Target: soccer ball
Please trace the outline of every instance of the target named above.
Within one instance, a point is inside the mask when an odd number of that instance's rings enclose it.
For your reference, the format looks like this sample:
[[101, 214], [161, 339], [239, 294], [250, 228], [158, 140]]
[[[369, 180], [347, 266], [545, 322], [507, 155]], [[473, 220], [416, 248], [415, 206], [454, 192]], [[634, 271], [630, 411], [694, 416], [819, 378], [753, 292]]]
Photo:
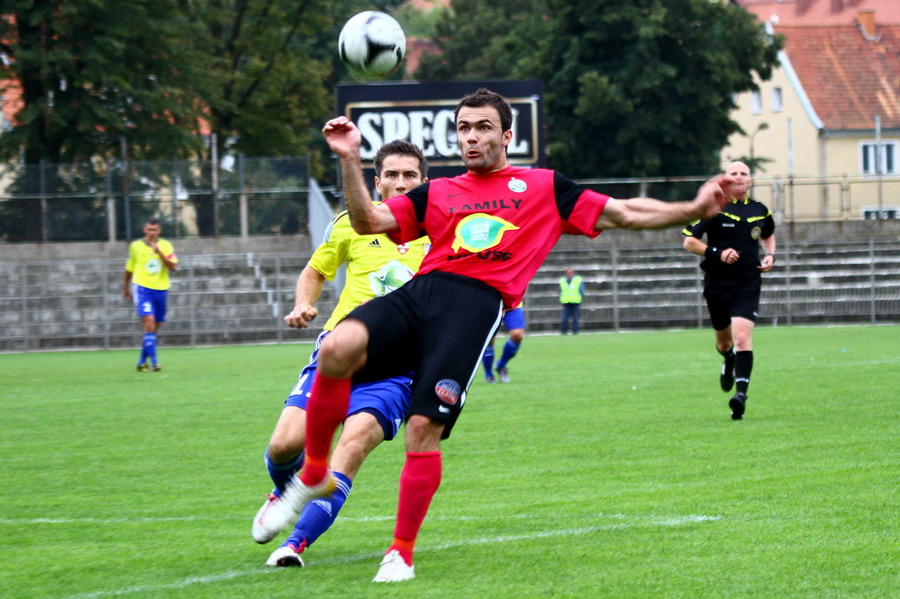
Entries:
[[365, 11], [354, 16], [344, 25], [339, 37], [339, 56], [351, 71], [361, 76], [374, 77], [383, 76], [389, 73], [399, 65], [406, 51], [406, 40], [404, 32], [396, 20], [386, 14], [375, 11]]

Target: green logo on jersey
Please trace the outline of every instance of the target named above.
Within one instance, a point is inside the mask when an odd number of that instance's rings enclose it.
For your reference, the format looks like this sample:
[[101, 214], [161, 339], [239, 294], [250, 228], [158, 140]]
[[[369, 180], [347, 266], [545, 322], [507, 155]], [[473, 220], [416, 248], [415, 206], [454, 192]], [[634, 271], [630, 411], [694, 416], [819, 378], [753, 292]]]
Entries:
[[451, 248], [456, 252], [461, 247], [471, 252], [476, 253], [495, 246], [501, 241], [504, 232], [520, 228], [500, 218], [482, 213], [477, 213], [465, 217], [458, 224], [455, 231], [456, 236]]
[[145, 265], [145, 271], [149, 274], [154, 275], [159, 273], [162, 269], [162, 263], [159, 259], [154, 257], [148, 260]]
[[391, 292], [400, 287], [411, 279], [414, 273], [411, 269], [396, 260], [392, 260], [377, 271], [369, 274], [370, 287], [375, 296], [379, 297]]

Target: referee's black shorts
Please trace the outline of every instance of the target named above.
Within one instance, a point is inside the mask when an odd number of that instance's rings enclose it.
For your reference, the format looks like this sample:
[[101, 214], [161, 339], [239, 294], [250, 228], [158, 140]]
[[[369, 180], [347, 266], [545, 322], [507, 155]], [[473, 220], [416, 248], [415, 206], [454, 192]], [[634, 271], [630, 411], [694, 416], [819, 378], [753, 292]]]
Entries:
[[397, 290], [356, 307], [347, 317], [363, 321], [369, 332], [366, 364], [354, 377], [354, 382], [377, 380], [414, 371], [414, 387], [407, 419], [411, 414], [424, 415], [445, 424], [443, 438], [447, 438], [465, 402], [467, 391], [477, 371], [482, 354], [497, 330], [503, 314], [502, 298], [495, 289], [477, 280], [448, 273], [432, 272], [414, 278]]
[[730, 326], [732, 317], [740, 317], [756, 322], [757, 318], [761, 292], [761, 276], [757, 276], [740, 279], [715, 279], [707, 277], [704, 288], [704, 293], [710, 316], [712, 326], [717, 332]]

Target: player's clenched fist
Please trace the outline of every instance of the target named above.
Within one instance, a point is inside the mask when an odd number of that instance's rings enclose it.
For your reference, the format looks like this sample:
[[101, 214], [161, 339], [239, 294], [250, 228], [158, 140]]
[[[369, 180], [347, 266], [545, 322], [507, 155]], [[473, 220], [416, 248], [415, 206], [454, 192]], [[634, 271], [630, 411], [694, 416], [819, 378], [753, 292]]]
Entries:
[[288, 315], [284, 317], [284, 322], [289, 326], [293, 328], [304, 328], [308, 327], [309, 323], [316, 318], [318, 311], [313, 305], [299, 308], [295, 307]]

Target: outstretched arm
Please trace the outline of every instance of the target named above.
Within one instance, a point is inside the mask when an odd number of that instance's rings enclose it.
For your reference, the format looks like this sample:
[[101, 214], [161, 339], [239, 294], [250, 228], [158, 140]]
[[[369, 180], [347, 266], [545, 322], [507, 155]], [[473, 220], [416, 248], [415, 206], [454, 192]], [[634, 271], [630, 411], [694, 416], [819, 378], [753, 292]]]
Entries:
[[359, 150], [361, 136], [357, 127], [345, 117], [341, 116], [327, 122], [323, 128], [323, 134], [329, 146], [339, 158], [343, 182], [344, 197], [352, 228], [359, 234], [367, 234], [388, 233], [398, 230], [398, 225], [390, 209], [384, 204], [374, 205], [364, 181]]
[[694, 200], [687, 202], [666, 202], [649, 198], [635, 198], [627, 200], [609, 199], [595, 226], [596, 230], [621, 228], [628, 229], [657, 229], [714, 216], [728, 201], [722, 186], [730, 184], [730, 178], [720, 175], [702, 185]]

